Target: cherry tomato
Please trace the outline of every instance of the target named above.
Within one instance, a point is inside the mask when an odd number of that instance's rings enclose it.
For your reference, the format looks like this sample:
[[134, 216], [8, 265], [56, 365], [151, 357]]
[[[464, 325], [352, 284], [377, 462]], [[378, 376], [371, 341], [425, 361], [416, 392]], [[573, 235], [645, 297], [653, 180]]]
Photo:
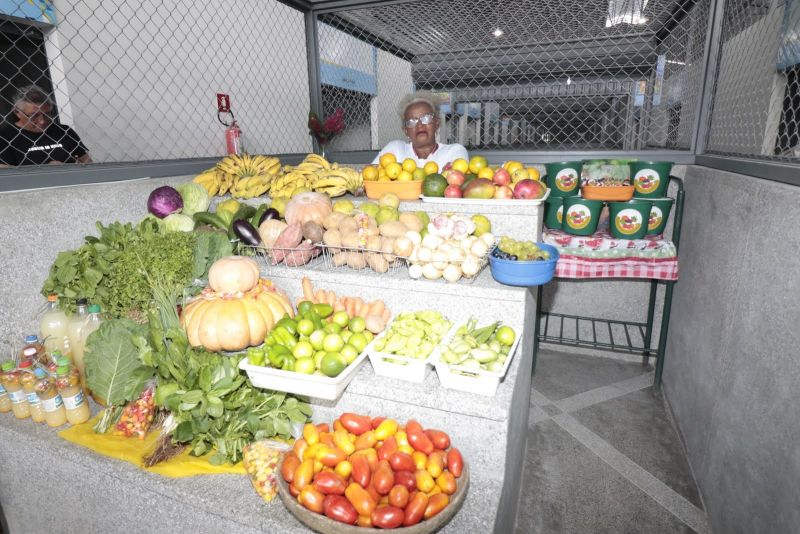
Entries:
[[333, 422], [333, 427], [334, 431], [343, 430], [347, 431], [338, 418]]
[[331, 433], [325, 432], [321, 432], [319, 436], [320, 440], [320, 444], [321, 443], [329, 447], [335, 447], [335, 444], [333, 440], [333, 436]]
[[434, 452], [434, 446], [430, 439], [423, 432], [415, 432], [407, 431], [408, 439], [411, 446], [417, 451], [422, 452], [427, 455]]
[[422, 520], [424, 513], [427, 508], [429, 499], [427, 495], [421, 491], [419, 492], [415, 492], [410, 498], [409, 502], [404, 511], [404, 517], [403, 526], [409, 526], [417, 524]]
[[349, 460], [352, 465], [352, 479], [363, 488], [365, 488], [370, 484], [371, 478], [371, 470], [366, 456], [362, 455], [352, 455]]
[[316, 459], [320, 461], [324, 465], [332, 468], [342, 461], [347, 460], [347, 454], [339, 448], [324, 447], [317, 452]]
[[397, 451], [391, 454], [388, 459], [394, 471], [416, 471], [416, 466], [413, 457], [405, 453]]
[[429, 429], [424, 432], [432, 442], [435, 448], [443, 451], [449, 448], [451, 442], [449, 436], [444, 432], [439, 430], [433, 429]]
[[323, 513], [323, 503], [325, 496], [312, 486], [309, 485], [303, 488], [300, 492], [297, 498], [299, 503], [308, 509], [317, 513]]
[[407, 434], [414, 432], [423, 433], [424, 431], [420, 423], [415, 420], [411, 419], [406, 424], [405, 430]]
[[371, 515], [372, 523], [374, 527], [385, 529], [392, 529], [401, 526], [405, 518], [404, 510], [400, 508], [392, 506], [385, 506], [376, 508]]
[[340, 495], [327, 495], [323, 502], [323, 508], [325, 516], [336, 521], [348, 524], [355, 524], [359, 517], [357, 512], [353, 505], [344, 497]]
[[319, 431], [317, 427], [310, 423], [304, 424], [303, 433], [303, 438], [305, 439], [309, 446], [312, 446], [319, 442]]
[[412, 458], [414, 462], [415, 466], [415, 470], [425, 469], [427, 464], [428, 457], [425, 453], [418, 451], [414, 451], [412, 454]]
[[401, 508], [405, 508], [408, 503], [410, 493], [406, 486], [397, 484], [390, 490], [389, 497], [389, 503], [393, 506]]
[[449, 503], [449, 496], [443, 493], [439, 493], [430, 497], [424, 512], [424, 519], [429, 519], [442, 511]]
[[339, 475], [346, 480], [349, 479], [352, 472], [352, 465], [350, 461], [345, 460], [336, 465], [334, 471]]
[[417, 487], [419, 490], [426, 493], [432, 490], [435, 486], [435, 481], [427, 470], [421, 469], [416, 472], [415, 475]]
[[377, 444], [378, 440], [375, 435], [374, 431], [370, 430], [360, 435], [359, 435], [355, 442], [355, 447], [356, 451], [361, 450], [372, 448]]
[[463, 471], [464, 462], [462, 456], [460, 452], [457, 448], [451, 448], [447, 453], [447, 463], [448, 469], [456, 478], [460, 477]]
[[293, 452], [298, 458], [302, 460], [304, 452], [308, 445], [305, 439], [301, 439], [297, 439], [293, 447]]
[[316, 475], [312, 484], [315, 489], [325, 495], [329, 495], [334, 494], [339, 495], [343, 495], [347, 486], [346, 480], [334, 472], [329, 472], [323, 471]]
[[380, 502], [382, 498], [381, 494], [378, 493], [374, 486], [375, 485], [371, 483], [366, 489], [366, 490], [375, 502], [376, 504]]
[[453, 474], [448, 471], [444, 471], [436, 480], [437, 487], [441, 488], [443, 493], [450, 495], [454, 494], [457, 488], [457, 483], [455, 478]]
[[345, 495], [348, 501], [352, 504], [359, 515], [363, 515], [370, 516], [376, 507], [376, 502], [365, 489], [356, 483], [352, 483], [345, 489]]
[[298, 490], [302, 490], [312, 482], [314, 475], [314, 460], [308, 459], [301, 462], [295, 470], [292, 483]]
[[436, 478], [443, 473], [444, 468], [445, 454], [441, 451], [435, 451], [429, 455], [427, 461], [425, 468], [431, 475], [434, 478]]
[[359, 516], [357, 520], [357, 526], [367, 528], [371, 528], [372, 526], [371, 517], [369, 516]]
[[371, 430], [371, 421], [369, 417], [351, 413], [343, 413], [340, 417], [341, 425], [350, 432], [358, 436], [370, 430]]
[[416, 477], [412, 471], [401, 470], [403, 471], [395, 471], [395, 480], [396, 484], [400, 484], [404, 486], [411, 492], [417, 489], [416, 482]]
[[406, 431], [402, 430], [398, 430], [395, 436], [398, 446], [398, 447], [405, 446], [410, 446], [407, 439], [407, 435]]
[[[395, 484], [395, 478], [394, 473], [388, 461], [389, 460], [381, 460], [373, 474], [372, 479], [372, 483], [376, 490], [381, 495], [387, 495]], [[374, 517], [372, 522], [375, 523]]]
[[315, 459], [317, 454], [325, 445], [318, 442], [313, 445], [306, 447], [303, 453], [302, 460], [310, 459]]
[[284, 479], [287, 483], [291, 483], [294, 479], [294, 473], [301, 461], [293, 454], [288, 454], [284, 459], [281, 466], [281, 473]]
[[379, 460], [388, 460], [391, 454], [397, 450], [397, 444], [396, 440], [394, 436], [390, 436], [383, 440], [382, 444], [377, 450], [377, 456]]
[[391, 419], [387, 419], [382, 421], [379, 426], [375, 430], [375, 434], [378, 440], [382, 441], [396, 434], [398, 430], [398, 424], [396, 420]]
[[378, 417], [373, 417], [371, 421], [371, 425], [372, 429], [377, 429], [380, 424], [387, 418], [380, 416]]
[[333, 434], [333, 441], [336, 447], [342, 450], [348, 455], [352, 454], [355, 450], [354, 444], [350, 441], [349, 436], [346, 430], [342, 429], [343, 430], [336, 430]]
[[374, 471], [376, 468], [379, 460], [378, 459], [376, 449], [372, 448], [357, 451], [351, 455], [351, 458], [357, 456], [364, 456], [367, 460], [370, 467], [370, 470]]
[[329, 433], [330, 431], [330, 427], [328, 423], [320, 423], [316, 425], [316, 426], [320, 434], [325, 433]]

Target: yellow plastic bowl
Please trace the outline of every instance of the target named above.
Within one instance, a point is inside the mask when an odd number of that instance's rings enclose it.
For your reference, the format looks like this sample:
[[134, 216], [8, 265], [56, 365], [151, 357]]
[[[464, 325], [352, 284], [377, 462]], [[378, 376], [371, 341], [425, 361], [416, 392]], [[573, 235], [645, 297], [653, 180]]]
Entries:
[[407, 181], [372, 181], [364, 180], [364, 186], [367, 197], [371, 199], [378, 199], [386, 193], [394, 193], [402, 200], [417, 200], [421, 196], [423, 184], [423, 180]]

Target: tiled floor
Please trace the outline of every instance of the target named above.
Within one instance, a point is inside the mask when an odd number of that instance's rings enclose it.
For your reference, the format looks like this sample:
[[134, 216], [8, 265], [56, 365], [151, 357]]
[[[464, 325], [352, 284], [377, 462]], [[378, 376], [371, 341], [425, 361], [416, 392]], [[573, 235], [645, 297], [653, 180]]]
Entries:
[[528, 444], [516, 534], [595, 533], [709, 533], [707, 519], [680, 442], [660, 396], [652, 388], [653, 368], [610, 358], [560, 353], [545, 345], [540, 350], [531, 398]]

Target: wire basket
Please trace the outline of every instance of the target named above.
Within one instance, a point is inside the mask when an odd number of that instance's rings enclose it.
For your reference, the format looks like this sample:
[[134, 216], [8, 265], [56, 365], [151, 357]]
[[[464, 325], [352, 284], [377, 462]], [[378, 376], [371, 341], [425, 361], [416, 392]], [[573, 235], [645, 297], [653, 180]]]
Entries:
[[314, 245], [310, 248], [304, 247], [271, 247], [244, 245], [240, 243], [239, 248], [240, 254], [253, 257], [259, 262], [262, 268], [272, 268], [277, 266], [294, 267], [312, 267], [322, 265], [322, 250], [320, 245]]
[[321, 257], [324, 267], [330, 270], [338, 269], [369, 270], [379, 274], [395, 274], [405, 270], [407, 266], [407, 259], [394, 253], [373, 249], [346, 247], [340, 246], [336, 247], [323, 244], [317, 244], [322, 251]]
[[[488, 251], [478, 258], [477, 265], [473, 265], [468, 268], [469, 276], [464, 273], [464, 266], [469, 260], [449, 260], [434, 261], [436, 260], [423, 261], [418, 259], [412, 262], [409, 259], [409, 274], [411, 278], [420, 279], [437, 280], [444, 283], [461, 283], [472, 284], [480, 275], [489, 263], [489, 255], [498, 242], [495, 239], [492, 244], [488, 246]], [[428, 264], [441, 273], [438, 277], [429, 277], [425, 266]], [[455, 271], [448, 273], [448, 268], [452, 269], [451, 265], [457, 267], [461, 271], [461, 275], [458, 279], [454, 279]]]

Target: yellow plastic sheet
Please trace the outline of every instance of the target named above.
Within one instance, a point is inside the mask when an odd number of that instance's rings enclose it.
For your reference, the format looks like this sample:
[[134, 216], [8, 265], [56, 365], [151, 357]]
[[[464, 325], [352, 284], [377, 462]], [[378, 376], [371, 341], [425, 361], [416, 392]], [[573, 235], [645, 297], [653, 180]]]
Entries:
[[153, 448], [160, 432], [150, 432], [143, 440], [107, 434], [99, 434], [94, 431], [93, 427], [99, 416], [85, 423], [73, 426], [59, 432], [59, 436], [66, 440], [92, 450], [102, 455], [125, 461], [145, 470], [165, 476], [176, 478], [207, 474], [246, 474], [242, 461], [232, 466], [227, 464], [218, 466], [213, 465], [208, 462], [208, 456], [199, 457], [191, 456], [188, 449], [179, 455], [169, 460], [148, 468], [144, 467], [142, 458]]

